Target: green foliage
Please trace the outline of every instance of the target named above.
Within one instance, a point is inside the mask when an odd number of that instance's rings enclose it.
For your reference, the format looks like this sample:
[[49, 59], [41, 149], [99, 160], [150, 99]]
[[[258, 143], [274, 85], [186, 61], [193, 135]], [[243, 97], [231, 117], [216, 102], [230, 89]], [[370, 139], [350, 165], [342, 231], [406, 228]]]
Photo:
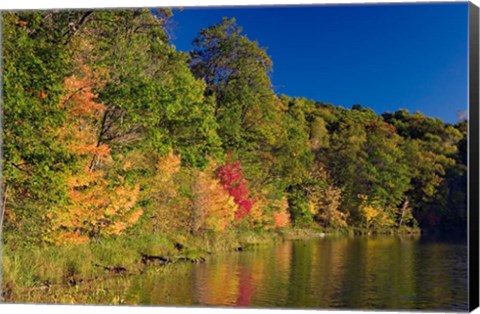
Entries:
[[2, 14], [3, 32], [3, 149], [3, 178], [4, 190], [8, 186], [5, 228], [6, 238], [13, 237], [15, 232], [23, 235], [19, 241], [25, 242], [39, 238], [39, 225], [43, 224], [41, 212], [53, 203], [60, 203], [64, 201], [66, 189], [62, 181], [62, 171], [69, 166], [70, 158], [65, 146], [56, 144], [56, 128], [60, 127], [64, 120], [64, 113], [59, 106], [59, 98], [62, 91], [64, 77], [69, 71], [69, 54], [62, 43], [65, 38], [63, 35], [67, 26], [67, 15], [60, 13], [47, 14], [40, 12], [23, 12]]
[[[414, 214], [424, 228], [431, 228], [438, 227], [442, 224], [448, 224], [444, 219], [452, 208], [466, 206], [466, 199], [461, 197], [453, 204], [451, 190], [456, 188], [448, 184], [455, 182], [466, 165], [466, 160], [460, 158], [458, 148], [462, 141], [467, 135], [451, 125], [445, 124], [440, 120], [427, 117], [419, 113], [410, 114], [403, 109], [392, 114], [384, 114], [385, 120], [397, 128], [399, 134], [405, 138], [404, 150], [407, 158], [406, 163], [410, 165], [409, 169], [411, 177], [412, 188], [406, 193], [412, 201], [414, 208]], [[457, 181], [456, 189], [466, 190], [466, 182]]]
[[257, 42], [250, 41], [242, 32], [241, 28], [236, 25], [235, 19], [224, 18], [221, 22], [206, 29], [201, 30], [199, 35], [193, 42], [195, 49], [191, 53], [191, 66], [192, 72], [196, 77], [205, 81], [206, 85], [205, 96], [215, 98], [214, 116], [218, 124], [218, 133], [221, 139], [223, 147], [228, 152], [232, 151], [236, 156], [241, 161], [247, 177], [253, 186], [257, 187], [268, 179], [269, 173], [270, 158], [281, 132], [281, 113], [276, 96], [271, 88], [269, 73], [272, 67], [272, 62], [264, 49], [258, 46]]
[[207, 29], [201, 30], [199, 36], [192, 42], [196, 49], [191, 54], [192, 58], [191, 67], [195, 76], [204, 80], [207, 85], [206, 94], [214, 96], [216, 100], [215, 115], [219, 124], [219, 133], [226, 148], [241, 148], [247, 145], [256, 144], [252, 140], [260, 137], [264, 140], [273, 140], [270, 128], [263, 127], [271, 117], [275, 102], [275, 96], [271, 88], [271, 83], [268, 74], [271, 70], [272, 63], [265, 50], [259, 47], [257, 43], [249, 40], [246, 36], [241, 34], [241, 29], [236, 24], [235, 19], [224, 19], [220, 23]]
[[95, 12], [89, 17], [89, 21], [71, 44], [80, 47], [86, 46], [87, 64], [105, 69], [107, 82], [103, 88], [99, 89], [99, 101], [107, 105], [99, 136], [99, 142], [108, 144], [116, 151], [123, 151], [134, 148], [149, 149], [165, 153], [173, 147], [180, 152], [183, 161], [195, 166], [205, 165], [207, 155], [217, 155], [221, 153], [219, 139], [216, 133], [217, 125], [213, 115], [214, 105], [212, 99], [204, 97], [205, 84], [200, 80], [196, 80], [191, 73], [187, 63], [187, 55], [177, 51], [169, 44], [164, 25], [168, 12], [153, 16], [149, 10], [131, 10], [127, 11], [113, 11]]

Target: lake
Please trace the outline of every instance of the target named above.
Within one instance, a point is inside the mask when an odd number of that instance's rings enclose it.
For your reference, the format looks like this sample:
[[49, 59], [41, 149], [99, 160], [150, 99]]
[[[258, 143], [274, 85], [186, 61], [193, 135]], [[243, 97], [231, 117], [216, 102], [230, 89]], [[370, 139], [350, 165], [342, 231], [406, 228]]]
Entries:
[[377, 236], [369, 237], [320, 238], [308, 240], [286, 241], [252, 248], [245, 251], [212, 256], [204, 264], [183, 264], [169, 265], [161, 271], [153, 269], [139, 276], [111, 279], [107, 286], [118, 295], [117, 303], [149, 305], [168, 305], [295, 308], [313, 308], [412, 309], [421, 309], [450, 311], [464, 311], [468, 310], [467, 293], [467, 246], [465, 241], [443, 241], [407, 236]]

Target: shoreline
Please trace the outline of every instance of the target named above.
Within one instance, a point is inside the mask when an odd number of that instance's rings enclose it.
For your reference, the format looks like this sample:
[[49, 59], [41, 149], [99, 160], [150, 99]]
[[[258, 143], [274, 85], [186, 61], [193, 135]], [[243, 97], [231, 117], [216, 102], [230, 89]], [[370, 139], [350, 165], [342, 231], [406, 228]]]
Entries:
[[258, 232], [242, 230], [224, 233], [206, 233], [198, 236], [194, 236], [187, 233], [171, 235], [150, 235], [133, 238], [127, 235], [117, 238], [108, 239], [75, 246], [50, 246], [13, 249], [7, 245], [3, 250], [3, 302], [15, 301], [24, 291], [47, 291], [54, 287], [76, 287], [83, 284], [120, 276], [140, 275], [152, 268], [156, 270], [169, 265], [180, 265], [186, 263], [203, 263], [213, 255], [217, 255], [222, 253], [241, 252], [253, 246], [272, 244], [278, 241], [291, 241], [330, 237], [389, 235], [407, 234], [412, 235], [420, 235], [420, 230], [401, 230], [378, 233], [362, 233], [351, 228], [346, 230], [311, 228], [291, 228]]

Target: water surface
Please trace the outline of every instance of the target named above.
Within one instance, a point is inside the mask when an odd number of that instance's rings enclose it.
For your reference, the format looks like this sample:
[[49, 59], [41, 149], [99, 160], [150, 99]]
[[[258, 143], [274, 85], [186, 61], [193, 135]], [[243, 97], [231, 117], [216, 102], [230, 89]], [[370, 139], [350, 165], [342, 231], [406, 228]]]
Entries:
[[171, 265], [167, 275], [162, 272], [152, 272], [129, 279], [125, 297], [126, 302], [147, 305], [229, 306], [238, 307], [325, 308], [404, 309], [420, 309], [450, 311], [464, 311], [468, 310], [467, 295], [467, 246], [465, 242], [430, 240], [418, 237], [377, 236], [379, 237], [325, 238], [296, 241], [288, 241], [257, 247], [241, 252], [211, 256], [205, 264]]

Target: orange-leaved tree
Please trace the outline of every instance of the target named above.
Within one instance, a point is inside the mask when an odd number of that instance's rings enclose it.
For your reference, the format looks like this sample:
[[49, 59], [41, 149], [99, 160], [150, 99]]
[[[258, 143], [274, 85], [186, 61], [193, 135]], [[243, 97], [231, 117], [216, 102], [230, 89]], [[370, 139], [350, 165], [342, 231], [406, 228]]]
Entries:
[[66, 120], [63, 127], [58, 130], [58, 139], [66, 144], [71, 152], [72, 166], [65, 175], [68, 200], [67, 204], [51, 210], [47, 215], [51, 222], [51, 228], [45, 240], [59, 244], [88, 242], [91, 238], [97, 238], [103, 235], [119, 235], [128, 227], [136, 223], [143, 211], [135, 206], [139, 190], [139, 185], [131, 186], [125, 182], [123, 177], [108, 171], [114, 163], [109, 146], [98, 141], [99, 126], [101, 122], [105, 108], [103, 104], [96, 102], [97, 94], [93, 91], [104, 84], [99, 73], [91, 70], [88, 66], [82, 66], [76, 74], [65, 79], [65, 93], [61, 100], [60, 106], [66, 111]]
[[291, 222], [290, 218], [290, 214], [288, 210], [288, 201], [286, 197], [282, 197], [281, 199], [276, 201], [273, 203], [275, 208], [273, 212], [274, 224], [275, 228], [283, 228], [289, 226]]

